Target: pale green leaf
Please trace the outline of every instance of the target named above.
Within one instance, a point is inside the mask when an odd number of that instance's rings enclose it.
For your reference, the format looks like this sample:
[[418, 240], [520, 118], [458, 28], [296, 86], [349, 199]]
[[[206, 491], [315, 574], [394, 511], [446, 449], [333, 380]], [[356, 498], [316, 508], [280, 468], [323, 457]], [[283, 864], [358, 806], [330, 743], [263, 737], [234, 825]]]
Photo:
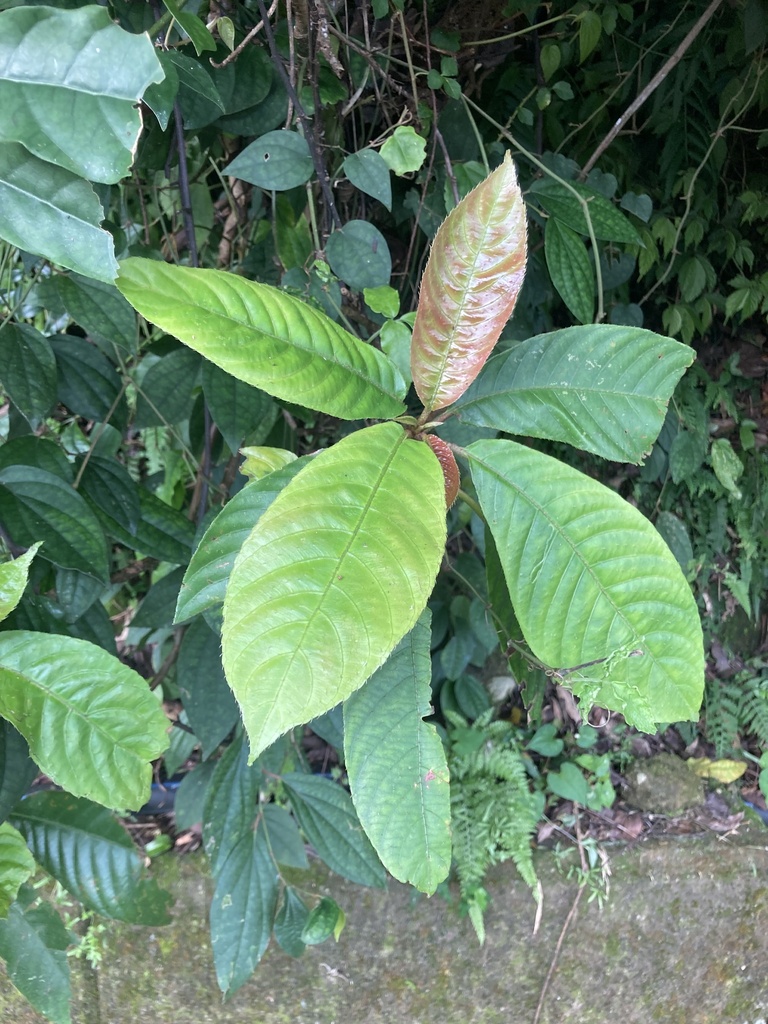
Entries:
[[32, 756], [45, 774], [75, 796], [83, 796], [109, 807], [121, 809], [141, 807], [148, 797], [152, 772], [150, 763], [167, 748], [167, 720], [144, 680], [136, 672], [91, 643], [65, 636], [13, 631], [0, 634], [0, 711], [26, 739]]
[[144, 877], [144, 859], [119, 821], [105, 808], [63, 792], [41, 792], [28, 797], [14, 810], [13, 823], [23, 835], [37, 862], [77, 900], [100, 915], [134, 924], [160, 925], [169, 923], [168, 905], [171, 901], [170, 896], [158, 888], [156, 881]]
[[514, 608], [527, 643], [538, 658], [554, 669], [586, 701], [621, 712], [630, 723], [654, 732], [654, 723], [696, 719], [702, 697], [704, 657], [701, 629], [695, 600], [675, 558], [651, 524], [616, 493], [557, 460], [511, 441], [477, 441], [467, 449], [478, 497], [495, 540]]
[[381, 147], [380, 154], [387, 165], [396, 175], [400, 176], [420, 170], [426, 158], [426, 140], [421, 136], [417, 134], [414, 128], [408, 125], [399, 125]]
[[729, 440], [725, 438], [719, 438], [713, 442], [710, 451], [710, 458], [715, 475], [724, 488], [737, 500], [741, 499], [742, 494], [737, 484], [744, 471], [744, 465], [732, 446]]
[[292, 452], [285, 449], [265, 446], [248, 446], [241, 449], [244, 460], [239, 471], [252, 480], [256, 481], [283, 467], [296, 460], [297, 456]]
[[19, 602], [26, 586], [30, 564], [42, 542], [37, 542], [22, 555], [12, 561], [0, 564], [0, 621], [6, 618]]
[[25, 912], [16, 904], [11, 906], [7, 920], [0, 920], [0, 958], [4, 959], [9, 979], [35, 1009], [55, 1024], [71, 1024], [70, 1005], [71, 991], [68, 959], [65, 950], [75, 939], [66, 931], [60, 916], [50, 905], [44, 903]]
[[671, 395], [684, 371], [696, 357], [692, 348], [642, 329], [607, 324], [568, 328], [531, 338], [492, 358], [455, 407], [460, 422], [568, 443], [611, 460], [638, 463], [643, 459], [662, 427]]
[[284, 399], [346, 419], [391, 417], [402, 414], [405, 385], [396, 369], [382, 353], [353, 336], [316, 309], [275, 288], [247, 280], [232, 273], [167, 265], [148, 259], [132, 258], [121, 262], [118, 287], [141, 314], [237, 378]]
[[223, 655], [226, 676], [240, 704], [254, 757], [282, 733], [327, 711], [359, 687], [376, 670], [419, 617], [433, 587], [445, 543], [445, 503], [443, 478], [439, 463], [427, 445], [410, 439], [398, 424], [386, 422], [349, 435], [332, 448], [319, 454], [273, 501], [241, 549], [232, 572], [224, 606]]
[[104, 282], [113, 282], [118, 270], [112, 235], [98, 227], [104, 214], [92, 186], [75, 174], [39, 159], [18, 143], [0, 143], [0, 237], [21, 249], [42, 256], [63, 267]]
[[20, 7], [0, 13], [0, 140], [19, 143], [36, 156], [92, 181], [116, 182], [128, 174], [142, 123], [137, 103], [150, 83], [162, 81], [163, 71], [148, 36], [128, 33], [113, 22], [107, 10], [95, 5], [66, 11], [44, 6]]
[[524, 277], [526, 257], [526, 225], [524, 205], [513, 164], [508, 154], [502, 165], [472, 191], [453, 209], [436, 234], [422, 281], [413, 332], [411, 366], [415, 389], [428, 411], [441, 409], [459, 398], [481, 370], [514, 308]]
[[583, 324], [587, 324], [592, 320], [594, 308], [595, 280], [594, 269], [584, 242], [578, 234], [566, 225], [553, 218], [548, 218], [545, 230], [545, 254], [547, 265], [553, 284], [573, 316]]
[[427, 725], [422, 718], [431, 714], [430, 614], [426, 611], [380, 669], [344, 703], [345, 757], [351, 793], [360, 821], [387, 870], [397, 879], [430, 894], [446, 878], [451, 864], [450, 788], [444, 747], [434, 725]]
[[19, 888], [35, 871], [35, 862], [22, 835], [10, 823], [5, 822], [0, 825], [0, 918], [6, 918], [10, 907], [17, 895]]

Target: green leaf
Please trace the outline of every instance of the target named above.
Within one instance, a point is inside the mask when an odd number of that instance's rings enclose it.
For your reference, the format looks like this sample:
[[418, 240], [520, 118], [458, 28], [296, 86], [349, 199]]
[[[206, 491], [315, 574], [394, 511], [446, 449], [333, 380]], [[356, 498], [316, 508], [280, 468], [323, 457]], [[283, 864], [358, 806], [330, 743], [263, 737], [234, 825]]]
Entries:
[[637, 194], [631, 191], [623, 195], [620, 202], [620, 206], [636, 216], [645, 223], [649, 222], [653, 209], [653, 204], [651, 198], [646, 194]]
[[199, 57], [204, 51], [216, 51], [216, 43], [211, 34], [196, 15], [180, 10], [177, 4], [171, 0], [163, 0], [164, 5], [181, 28], [191, 40]]
[[6, 618], [20, 601], [26, 587], [30, 564], [42, 543], [38, 541], [27, 552], [10, 562], [0, 563], [0, 621]]
[[99, 523], [83, 499], [72, 487], [50, 472], [23, 465], [16, 465], [0, 469], [0, 516], [15, 542], [29, 546], [42, 536], [45, 540], [40, 554], [59, 566], [76, 569], [104, 581], [108, 578], [108, 562], [106, 542]]
[[325, 249], [327, 259], [334, 273], [354, 290], [361, 291], [367, 288], [374, 288], [388, 285], [392, 269], [390, 252], [386, 240], [379, 230], [369, 223], [361, 220], [351, 220], [341, 228], [332, 232], [327, 241]]
[[122, 261], [118, 287], [139, 312], [232, 375], [279, 398], [347, 419], [395, 417], [405, 411], [401, 398], [406, 387], [397, 371], [382, 353], [360, 341], [314, 308], [272, 287], [245, 280], [232, 273], [167, 265], [150, 260], [134, 258]]
[[28, 797], [14, 810], [13, 821], [24, 837], [37, 862], [58, 881], [77, 900], [100, 915], [133, 924], [162, 925], [170, 922], [169, 906], [171, 895], [159, 889], [155, 880], [145, 878], [143, 857], [121, 824], [105, 808], [63, 792], [41, 792]]
[[185, 774], [176, 793], [174, 804], [174, 816], [175, 828], [179, 831], [188, 830], [202, 823], [209, 784], [216, 768], [217, 762], [210, 760], [198, 764], [189, 772]]
[[136, 532], [141, 515], [141, 507], [138, 488], [123, 465], [113, 458], [92, 454], [81, 473], [79, 492], [86, 500], [106, 532], [111, 535], [119, 534], [116, 539], [122, 539], [121, 534], [126, 533], [132, 538]]
[[413, 127], [399, 125], [381, 147], [381, 157], [392, 171], [399, 177], [419, 170], [426, 159], [426, 141], [422, 136], [418, 135]]
[[72, 413], [101, 422], [109, 420], [120, 429], [126, 425], [128, 413], [120, 377], [112, 364], [93, 344], [73, 335], [58, 335], [51, 339], [51, 346], [55, 355], [58, 373], [58, 398]]
[[284, 731], [324, 713], [363, 684], [416, 622], [432, 590], [445, 544], [445, 496], [441, 467], [428, 445], [409, 439], [399, 424], [387, 423], [361, 430], [321, 453], [275, 498], [243, 545], [232, 572], [224, 604], [223, 658], [226, 675], [239, 703], [254, 757]]
[[84, 796], [110, 808], [138, 808], [146, 801], [151, 784], [151, 760], [158, 757], [167, 745], [167, 720], [145, 681], [137, 673], [95, 645], [66, 636], [12, 631], [0, 634], [0, 711], [27, 740], [32, 756], [45, 774], [75, 796]]
[[0, 237], [23, 250], [40, 255], [63, 267], [105, 282], [113, 282], [118, 270], [112, 236], [99, 227], [104, 212], [90, 184], [67, 170], [45, 162], [30, 154], [18, 143], [0, 143]]
[[584, 207], [578, 196], [585, 200], [595, 239], [642, 246], [642, 241], [633, 224], [611, 201], [587, 186], [579, 183], [570, 183], [570, 189], [547, 177], [533, 183], [530, 191], [549, 214], [561, 223], [582, 235], [589, 235]]
[[33, 328], [25, 324], [6, 323], [0, 330], [0, 378], [5, 394], [35, 428], [51, 409], [56, 400], [57, 369], [55, 359], [48, 339]]
[[205, 532], [190, 562], [183, 580], [176, 611], [176, 622], [183, 622], [223, 602], [227, 585], [237, 554], [263, 513], [291, 479], [308, 464], [309, 458], [303, 457], [238, 492], [213, 521]]
[[334, 872], [360, 885], [384, 887], [386, 883], [386, 874], [374, 850], [361, 827], [349, 795], [336, 783], [322, 777], [298, 773], [287, 773], [282, 779], [295, 815], [305, 835], [320, 857]]
[[314, 174], [314, 166], [307, 141], [297, 132], [282, 129], [269, 132], [250, 144], [229, 164], [224, 168], [223, 173], [243, 180], [268, 190], [285, 191], [303, 184]]
[[64, 611], [65, 619], [70, 624], [81, 618], [95, 603], [103, 595], [104, 587], [103, 582], [75, 570], [58, 568], [56, 572], [56, 594], [59, 604]]
[[339, 919], [344, 915], [337, 903], [329, 897], [322, 897], [318, 903], [309, 914], [301, 934], [301, 941], [306, 945], [316, 945], [323, 942], [335, 933]]
[[451, 864], [450, 789], [444, 747], [434, 725], [427, 725], [422, 719], [431, 714], [430, 614], [426, 611], [382, 666], [362, 688], [348, 698], [344, 703], [345, 758], [353, 801], [363, 827], [388, 871], [401, 882], [408, 882], [430, 895], [447, 876]]
[[272, 400], [266, 393], [239, 380], [205, 359], [202, 374], [204, 395], [212, 417], [232, 453], [237, 452], [247, 436], [251, 444], [262, 444], [277, 419], [277, 408]]
[[586, 10], [579, 15], [579, 62], [583, 63], [599, 42], [602, 30], [602, 21], [600, 16], [596, 11]]
[[527, 644], [542, 662], [560, 671], [561, 677], [586, 701], [621, 712], [630, 723], [654, 732], [654, 723], [697, 718], [703, 690], [703, 645], [696, 603], [674, 557], [649, 522], [614, 492], [555, 459], [511, 441], [476, 441], [467, 450], [478, 497], [495, 540], [512, 601]]
[[744, 466], [741, 460], [734, 450], [727, 438], [720, 438], [713, 442], [710, 451], [710, 458], [715, 475], [724, 488], [738, 501], [742, 498], [742, 493], [737, 484], [744, 471]]
[[189, 418], [192, 404], [192, 390], [199, 377], [201, 361], [199, 355], [187, 348], [180, 347], [167, 353], [149, 367], [137, 385], [137, 398], [135, 426], [140, 429], [144, 427], [178, 423]]
[[279, 864], [301, 870], [307, 870], [309, 865], [304, 842], [295, 820], [287, 809], [274, 803], [262, 805], [261, 811], [263, 824], [267, 832], [270, 847], [274, 859]]
[[66, 931], [60, 917], [52, 907], [44, 903], [25, 912], [16, 904], [11, 906], [7, 920], [0, 920], [0, 956], [5, 962], [9, 979], [34, 1008], [55, 1024], [70, 1024], [70, 1004], [71, 992], [68, 960], [65, 950], [73, 941], [73, 937]]
[[143, 95], [143, 101], [154, 113], [163, 132], [167, 129], [179, 89], [179, 76], [176, 66], [167, 51], [158, 51], [158, 57], [165, 75], [161, 82], [150, 85]]
[[113, 23], [106, 9], [88, 5], [71, 11], [45, 7], [20, 7], [0, 13], [0, 139], [23, 144], [34, 155], [93, 181], [116, 183], [128, 173], [141, 126], [137, 102], [151, 82], [159, 82], [164, 74], [148, 36], [129, 33]]
[[211, 76], [198, 61], [177, 50], [171, 50], [161, 56], [164, 68], [169, 60], [174, 66], [179, 83], [177, 97], [181, 110], [184, 129], [196, 130], [209, 124], [225, 112], [225, 104]]
[[0, 826], [0, 918], [7, 918], [9, 908], [16, 898], [19, 888], [35, 872], [35, 862], [22, 835], [5, 821]]
[[687, 571], [694, 557], [693, 549], [687, 527], [684, 521], [669, 511], [661, 511], [658, 515], [654, 525], [674, 555], [684, 572]]
[[239, 471], [253, 481], [257, 481], [269, 475], [279, 469], [297, 460], [297, 456], [292, 452], [285, 449], [266, 446], [248, 446], [241, 449], [244, 459]]
[[175, 564], [186, 564], [190, 559], [195, 532], [194, 524], [178, 511], [165, 503], [145, 488], [138, 488], [141, 516], [137, 526], [135, 538], [129, 538], [128, 544], [148, 555]]
[[248, 749], [241, 731], [218, 761], [209, 787], [204, 810], [203, 827], [203, 844], [215, 878], [230, 853], [242, 840], [252, 834], [261, 777], [260, 765], [247, 765]]
[[88, 279], [77, 274], [58, 275], [55, 279], [57, 292], [71, 318], [97, 340], [107, 344], [112, 344], [129, 353], [135, 354], [137, 345], [137, 324], [135, 311], [113, 285]]
[[22, 735], [6, 719], [0, 719], [0, 821], [6, 820], [10, 812], [24, 795], [29, 785], [38, 773], [37, 767], [29, 756], [28, 746]]
[[146, 628], [153, 629], [169, 627], [173, 624], [174, 612], [185, 569], [181, 566], [168, 573], [152, 584], [148, 592], [141, 602], [135, 616], [131, 621], [131, 625], [136, 628]]
[[296, 891], [291, 887], [286, 887], [283, 894], [283, 901], [274, 923], [274, 935], [281, 948], [292, 957], [300, 957], [303, 953], [306, 946], [301, 937], [310, 912]]
[[547, 265], [553, 284], [570, 311], [581, 323], [586, 324], [592, 320], [594, 308], [595, 280], [594, 269], [584, 242], [575, 231], [553, 218], [548, 218], [545, 230], [545, 254]]
[[371, 310], [388, 318], [397, 317], [400, 307], [400, 297], [397, 291], [391, 287], [387, 285], [364, 289], [364, 300]]
[[547, 789], [564, 799], [573, 801], [583, 806], [587, 805], [589, 801], [589, 788], [584, 775], [575, 764], [566, 761], [558, 772], [551, 771], [547, 773]]
[[526, 242], [525, 211], [513, 164], [507, 155], [502, 165], [458, 204], [437, 231], [422, 280], [412, 342], [411, 363], [414, 386], [427, 411], [441, 409], [456, 400], [476, 377], [487, 359], [515, 305], [525, 272]]
[[73, 469], [63, 449], [52, 440], [31, 435], [26, 435], [6, 442], [0, 446], [0, 470], [20, 464], [43, 470], [56, 476], [68, 484], [72, 484], [74, 479]]
[[392, 207], [392, 193], [389, 167], [387, 163], [379, 153], [371, 149], [364, 149], [346, 157], [342, 165], [342, 170], [350, 182], [363, 192], [380, 201], [390, 212]]
[[638, 463], [643, 460], [662, 427], [671, 395], [684, 371], [696, 356], [691, 348], [643, 329], [608, 324], [569, 328], [531, 338], [491, 358], [476, 381], [455, 405], [458, 421], [524, 435], [565, 442], [613, 461]]
[[220, 645], [219, 639], [202, 618], [193, 621], [185, 632], [179, 652], [177, 666], [177, 685], [191, 727], [202, 745], [204, 758], [209, 757], [226, 738], [235, 725], [239, 717], [236, 702], [226, 682], [221, 664]]

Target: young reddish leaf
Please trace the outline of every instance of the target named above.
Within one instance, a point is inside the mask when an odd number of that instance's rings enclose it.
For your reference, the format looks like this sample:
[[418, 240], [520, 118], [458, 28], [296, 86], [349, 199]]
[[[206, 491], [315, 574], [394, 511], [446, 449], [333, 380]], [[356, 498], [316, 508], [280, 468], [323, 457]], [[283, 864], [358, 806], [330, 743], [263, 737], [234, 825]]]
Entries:
[[481, 370], [514, 307], [523, 281], [526, 257], [526, 229], [525, 210], [513, 163], [507, 153], [502, 165], [465, 197], [449, 215], [437, 232], [422, 281], [411, 349], [411, 368], [416, 391], [429, 412], [445, 407], [460, 397]]
[[446, 505], [448, 509], [452, 506], [457, 496], [460, 485], [460, 475], [455, 458], [448, 444], [440, 438], [434, 435], [426, 435], [424, 439], [436, 456], [443, 472], [445, 487]]

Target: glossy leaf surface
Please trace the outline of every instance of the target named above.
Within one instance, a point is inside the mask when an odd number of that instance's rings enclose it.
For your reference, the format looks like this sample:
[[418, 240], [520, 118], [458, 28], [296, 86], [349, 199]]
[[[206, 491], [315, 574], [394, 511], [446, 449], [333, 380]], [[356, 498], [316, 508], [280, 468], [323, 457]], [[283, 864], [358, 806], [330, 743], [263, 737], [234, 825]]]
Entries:
[[406, 387], [397, 370], [382, 353], [353, 336], [316, 309], [275, 288], [246, 280], [231, 273], [167, 265], [149, 259], [133, 258], [121, 262], [118, 288], [141, 314], [237, 378], [281, 398], [346, 419], [398, 416], [405, 410], [401, 399]]
[[122, 826], [105, 808], [63, 792], [41, 792], [28, 797], [16, 809], [12, 822], [24, 836], [38, 863], [64, 886], [71, 895], [90, 909], [106, 917], [134, 924], [160, 925], [169, 923], [170, 895], [159, 889], [155, 880], [145, 878], [143, 858]]
[[112, 235], [98, 227], [104, 215], [98, 199], [89, 183], [71, 172], [39, 159], [17, 143], [0, 143], [0, 237], [22, 249], [42, 256], [61, 266], [104, 282], [112, 282], [118, 271]]
[[11, 905], [16, 898], [19, 888], [35, 871], [35, 862], [22, 835], [6, 821], [0, 824], [0, 918], [6, 918]]
[[704, 661], [702, 635], [695, 601], [675, 558], [650, 523], [616, 493], [557, 460], [511, 441], [477, 441], [467, 449], [478, 497], [495, 540], [514, 608], [527, 643], [538, 658], [554, 669], [586, 701], [621, 712], [629, 722], [646, 731], [655, 731], [655, 723], [697, 718], [702, 695]]
[[490, 359], [477, 380], [456, 404], [457, 418], [465, 423], [564, 442], [614, 461], [638, 463], [643, 459], [661, 429], [669, 400], [679, 379], [696, 356], [692, 348], [645, 330], [623, 326], [592, 325], [585, 327], [572, 327], [529, 339]]
[[594, 269], [585, 244], [581, 237], [566, 225], [561, 224], [551, 217], [547, 222], [545, 232], [545, 257], [552, 282], [571, 313], [582, 324], [588, 323], [592, 320], [594, 309], [595, 281]]
[[437, 231], [422, 282], [413, 334], [411, 365], [415, 388], [427, 411], [441, 409], [456, 400], [476, 377], [489, 355], [514, 308], [523, 280], [526, 256], [526, 228], [525, 211], [513, 164], [507, 156], [503, 164], [459, 203]]
[[429, 447], [408, 437], [397, 423], [385, 423], [356, 432], [320, 454], [272, 502], [241, 549], [232, 572], [224, 604], [223, 657], [226, 676], [240, 704], [254, 757], [282, 733], [323, 713], [353, 692], [380, 666], [400, 639], [413, 627], [432, 590], [445, 543], [445, 507], [442, 471]]
[[137, 102], [150, 83], [162, 81], [163, 71], [148, 36], [126, 32], [112, 21], [106, 9], [91, 4], [72, 11], [45, 7], [20, 7], [0, 13], [0, 139], [21, 143], [30, 153], [93, 181], [116, 183], [128, 173], [141, 126]]
[[422, 720], [431, 713], [430, 615], [426, 611], [380, 669], [344, 703], [345, 757], [352, 797], [361, 823], [388, 871], [398, 880], [409, 883], [430, 895], [447, 876], [451, 861], [450, 796], [445, 750], [435, 728]]
[[0, 621], [7, 617], [19, 602], [25, 590], [30, 564], [40, 546], [41, 542], [37, 542], [27, 552], [10, 562], [0, 563]]
[[46, 776], [76, 796], [84, 796], [106, 806], [120, 809], [141, 807], [148, 797], [151, 778], [151, 760], [159, 756], [167, 746], [167, 720], [142, 677], [97, 646], [72, 637], [20, 631], [0, 633], [0, 713], [11, 722], [26, 739], [32, 756]]

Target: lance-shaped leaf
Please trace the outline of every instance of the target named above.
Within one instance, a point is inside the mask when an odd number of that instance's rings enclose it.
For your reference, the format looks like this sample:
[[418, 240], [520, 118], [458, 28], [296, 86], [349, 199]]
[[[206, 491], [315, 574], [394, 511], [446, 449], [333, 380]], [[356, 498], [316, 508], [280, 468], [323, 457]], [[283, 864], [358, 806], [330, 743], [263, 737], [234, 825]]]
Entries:
[[467, 450], [478, 497], [495, 540], [514, 608], [527, 643], [537, 657], [557, 671], [584, 699], [621, 712], [630, 723], [652, 732], [656, 723], [696, 718], [702, 697], [704, 661], [702, 636], [696, 604], [677, 562], [652, 525], [616, 493], [557, 460], [511, 441], [476, 441]]
[[411, 369], [416, 390], [427, 411], [441, 409], [456, 400], [476, 377], [488, 357], [515, 305], [524, 278], [526, 253], [526, 225], [524, 205], [512, 162], [507, 154], [502, 165], [458, 204], [437, 232], [422, 281], [411, 349]]
[[591, 325], [584, 327], [573, 327], [535, 337], [491, 358], [476, 381], [455, 405], [458, 419], [465, 423], [568, 443], [614, 461], [640, 463], [660, 431], [674, 387], [696, 355], [690, 347], [643, 329], [610, 325]]
[[380, 669], [344, 703], [345, 757], [352, 798], [364, 829], [388, 871], [398, 880], [409, 883], [430, 895], [447, 876], [451, 863], [450, 788], [444, 747], [435, 727], [422, 721], [431, 711], [430, 615], [426, 611]]
[[162, 81], [163, 71], [148, 36], [126, 32], [112, 21], [107, 9], [91, 5], [72, 10], [58, 10], [52, 7], [20, 7], [0, 13], [0, 140], [18, 142], [38, 157], [94, 181], [115, 183], [128, 173], [141, 126], [137, 102], [150, 83]]
[[0, 143], [0, 237], [23, 250], [40, 255], [64, 267], [104, 282], [112, 282], [118, 269], [112, 236], [99, 227], [104, 212], [91, 184], [69, 171], [46, 162], [30, 154], [18, 143]]
[[8, 616], [21, 599], [26, 585], [30, 564], [42, 542], [36, 542], [27, 552], [11, 562], [0, 564], [0, 621]]
[[17, 807], [13, 816], [13, 824], [19, 829], [38, 863], [64, 886], [71, 895], [90, 909], [106, 917], [134, 924], [162, 925], [170, 922], [168, 907], [172, 897], [157, 886], [156, 880], [145, 878], [144, 859], [123, 827], [105, 808], [63, 792], [42, 792], [30, 796]]
[[351, 434], [331, 449], [320, 453], [272, 502], [241, 549], [232, 572], [224, 604], [223, 657], [226, 676], [241, 707], [253, 757], [284, 732], [327, 711], [352, 693], [377, 669], [420, 616], [434, 584], [446, 537], [444, 486], [439, 464], [427, 444], [409, 439], [398, 423], [385, 423]]
[[249, 281], [228, 272], [173, 266], [140, 257], [121, 261], [118, 287], [135, 308], [145, 317], [235, 377], [283, 399], [345, 419], [394, 417], [404, 412], [405, 384], [396, 368], [383, 353], [359, 340], [318, 310], [273, 287]]
[[9, 720], [26, 739], [33, 758], [47, 776], [74, 795], [87, 797], [105, 806], [120, 809], [141, 807], [149, 797], [152, 761], [167, 747], [167, 719], [140, 675], [97, 646], [72, 637], [20, 631], [0, 633], [0, 714]]
[[25, 911], [17, 904], [11, 905], [7, 920], [0, 920], [0, 956], [5, 962], [8, 977], [36, 1010], [55, 1024], [71, 1024], [70, 1005], [71, 991], [68, 959], [65, 950], [75, 940], [65, 927], [60, 916], [52, 906], [43, 902]]

